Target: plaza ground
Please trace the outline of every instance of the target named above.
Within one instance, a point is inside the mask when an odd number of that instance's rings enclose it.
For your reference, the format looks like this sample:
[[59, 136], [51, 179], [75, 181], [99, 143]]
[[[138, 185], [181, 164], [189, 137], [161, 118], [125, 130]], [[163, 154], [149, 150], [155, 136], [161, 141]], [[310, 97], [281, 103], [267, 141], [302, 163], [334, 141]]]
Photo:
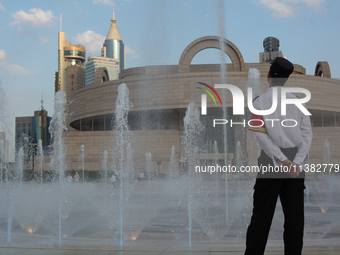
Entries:
[[[99, 255], [163, 255], [220, 255], [224, 254], [233, 255], [239, 255], [244, 254], [244, 247], [194, 247], [190, 248], [186, 247], [127, 247], [105, 246], [89, 246], [65, 245], [57, 246], [59, 245], [11, 244], [6, 244], [0, 243], [0, 254], [7, 255], [17, 255], [21, 254], [30, 255], [38, 255], [42, 254], [47, 255], [90, 255], [94, 254]], [[316, 246], [306, 246], [303, 251], [302, 255], [336, 255], [340, 253], [340, 244], [338, 245]], [[283, 247], [268, 247], [266, 250], [265, 255], [279, 255], [283, 254]]]

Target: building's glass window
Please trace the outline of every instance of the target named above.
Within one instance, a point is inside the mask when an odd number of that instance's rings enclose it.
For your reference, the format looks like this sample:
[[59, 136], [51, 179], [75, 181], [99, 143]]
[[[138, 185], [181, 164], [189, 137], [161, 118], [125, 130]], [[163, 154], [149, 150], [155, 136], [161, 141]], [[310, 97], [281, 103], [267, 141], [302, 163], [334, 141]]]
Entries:
[[313, 127], [331, 127], [340, 126], [340, 113], [325, 111], [312, 110], [310, 111], [312, 114], [311, 119], [311, 123]]
[[28, 127], [31, 127], [31, 123], [28, 123]]
[[313, 126], [316, 127], [322, 127], [322, 116], [313, 116]]
[[23, 132], [24, 133], [26, 133], [26, 129], [24, 127]]
[[70, 55], [76, 56], [80, 56], [85, 58], [85, 52], [77, 51], [65, 51], [64, 54], [64, 56], [72, 56]]
[[20, 127], [20, 123], [17, 123], [17, 127]]
[[151, 127], [152, 130], [170, 130], [170, 124], [152, 124]]
[[335, 118], [336, 126], [340, 126], [340, 113], [335, 113]]
[[323, 115], [323, 126], [326, 127], [334, 127], [335, 125], [335, 116], [333, 112], [324, 112]]
[[22, 127], [26, 127], [26, 123], [22, 123]]
[[78, 66], [82, 66], [82, 64], [83, 62], [79, 60], [71, 59], [69, 59], [68, 62], [68, 66], [73, 66], [77, 65]]
[[20, 129], [17, 129], [17, 137], [20, 136]]

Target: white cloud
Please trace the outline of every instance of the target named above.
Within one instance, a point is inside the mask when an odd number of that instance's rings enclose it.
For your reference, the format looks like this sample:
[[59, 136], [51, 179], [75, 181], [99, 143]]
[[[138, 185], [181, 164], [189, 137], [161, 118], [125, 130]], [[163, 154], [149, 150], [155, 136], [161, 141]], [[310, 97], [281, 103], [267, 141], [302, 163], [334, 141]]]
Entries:
[[14, 100], [22, 101], [25, 99], [22, 97], [18, 96], [10, 95], [10, 98]]
[[87, 52], [91, 52], [100, 51], [102, 47], [106, 37], [89, 30], [88, 30], [82, 34], [79, 34], [75, 37], [72, 38], [78, 43], [85, 46]]
[[40, 42], [44, 43], [48, 43], [49, 42], [49, 38], [44, 37], [40, 37], [38, 38]]
[[303, 12], [302, 9], [304, 8], [308, 8], [318, 12], [322, 12], [326, 10], [326, 6], [325, 5], [326, 1], [324, 0], [259, 0], [258, 2], [263, 5], [272, 10], [272, 16], [278, 17], [281, 18], [287, 18], [295, 16]]
[[326, 3], [325, 0], [302, 0], [307, 6], [312, 7], [316, 10], [318, 11], [323, 10], [325, 10], [325, 8], [324, 4]]
[[46, 12], [43, 11], [39, 8], [32, 8], [34, 9], [30, 9], [27, 13], [25, 11], [21, 10], [12, 14], [12, 15], [15, 20], [8, 25], [13, 26], [21, 24], [26, 24], [35, 27], [45, 27], [53, 25], [54, 23], [57, 19], [53, 14], [51, 10], [47, 10]]
[[260, 0], [259, 3], [266, 6], [268, 8], [272, 10], [272, 16], [278, 17], [281, 18], [288, 18], [293, 16], [296, 14], [293, 8], [289, 5], [282, 2], [280, 2], [277, 0]]
[[327, 2], [324, 0], [283, 0], [283, 2], [290, 4], [295, 4], [293, 5], [302, 4], [306, 4], [308, 6], [316, 8], [319, 8]]
[[24, 29], [19, 25], [17, 28], [17, 31], [20, 35], [25, 36], [29, 36], [33, 37], [37, 36], [33, 33]]
[[135, 54], [136, 50], [129, 47], [130, 46], [125, 45], [125, 47], [124, 47], [126, 51], [126, 53], [130, 55]]
[[19, 34], [23, 37], [30, 37], [34, 39], [35, 40], [36, 40], [41, 43], [47, 43], [49, 42], [49, 38], [45, 37], [38, 36], [37, 33], [26, 30], [19, 25], [16, 30], [18, 33]]
[[98, 4], [98, 3], [106, 5], [111, 5], [112, 6], [115, 4], [110, 0], [93, 0], [93, 4]]
[[0, 3], [0, 11], [6, 11], [5, 7], [1, 4], [1, 1]]
[[131, 57], [136, 59], [140, 58], [140, 56], [135, 54], [136, 52], [136, 50], [131, 48], [132, 47], [130, 47], [126, 45], [125, 44], [124, 48], [126, 52], [127, 55], [131, 55]]
[[18, 65], [8, 62], [6, 53], [5, 52], [2, 48], [0, 51], [0, 65], [3, 66], [6, 71], [7, 72], [11, 75], [22, 75], [31, 74], [32, 72]]
[[31, 74], [32, 72], [20, 66], [15, 64], [10, 64], [10, 63], [6, 65], [6, 68], [9, 74], [12, 75], [22, 75]]
[[6, 54], [2, 48], [0, 51], [0, 61], [2, 61], [6, 59]]
[[182, 2], [180, 3], [181, 7], [186, 8], [190, 8], [193, 6], [188, 2]]

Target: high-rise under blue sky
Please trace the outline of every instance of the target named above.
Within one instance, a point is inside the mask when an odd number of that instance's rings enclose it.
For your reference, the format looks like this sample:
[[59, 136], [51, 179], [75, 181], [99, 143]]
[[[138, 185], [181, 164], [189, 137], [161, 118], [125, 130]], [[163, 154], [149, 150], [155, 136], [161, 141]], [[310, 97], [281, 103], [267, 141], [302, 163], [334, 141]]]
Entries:
[[[49, 111], [49, 115], [53, 115], [54, 72], [58, 70], [58, 32], [60, 28], [60, 14], [62, 14], [62, 30], [66, 35], [66, 39], [75, 44], [83, 44], [86, 48], [86, 56], [100, 56], [100, 52], [111, 23], [113, 3], [115, 7], [115, 16], [120, 34], [125, 44], [126, 56], [126, 68], [159, 64], [174, 65], [178, 64], [181, 54], [187, 45], [199, 37], [210, 35], [219, 35], [219, 12], [220, 0], [115, 0], [0, 0], [0, 77], [5, 88], [11, 111], [13, 126], [15, 116], [30, 116], [39, 108], [41, 91], [44, 91], [44, 107]], [[242, 53], [245, 62], [259, 62], [259, 52], [263, 51], [262, 41], [269, 35], [280, 39], [280, 49], [289, 60], [306, 68], [307, 74], [313, 75], [317, 61], [329, 61], [332, 78], [340, 78], [339, 48], [340, 40], [339, 27], [340, 1], [311, 0], [225, 0], [223, 9], [224, 25], [226, 38], [236, 45]], [[219, 63], [219, 50], [207, 49], [196, 55], [192, 63]]]

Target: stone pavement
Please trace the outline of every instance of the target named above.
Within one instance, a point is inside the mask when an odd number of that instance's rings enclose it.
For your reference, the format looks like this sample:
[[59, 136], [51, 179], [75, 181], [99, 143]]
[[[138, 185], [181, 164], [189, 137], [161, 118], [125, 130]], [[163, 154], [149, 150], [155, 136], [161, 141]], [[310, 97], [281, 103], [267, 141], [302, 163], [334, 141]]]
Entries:
[[[25, 244], [14, 244], [0, 243], [0, 254], [3, 255], [78, 255], [220, 255], [224, 254], [233, 255], [242, 255], [244, 252], [244, 248], [238, 247], [194, 247], [190, 248], [186, 247], [128, 247], [106, 246], [89, 246], [80, 245], [82, 246], [72, 245], [47, 245]], [[339, 245], [317, 246], [310, 246], [304, 247], [303, 255], [336, 255], [340, 254], [340, 243]], [[265, 255], [283, 255], [283, 247], [268, 247], [266, 251]]]

